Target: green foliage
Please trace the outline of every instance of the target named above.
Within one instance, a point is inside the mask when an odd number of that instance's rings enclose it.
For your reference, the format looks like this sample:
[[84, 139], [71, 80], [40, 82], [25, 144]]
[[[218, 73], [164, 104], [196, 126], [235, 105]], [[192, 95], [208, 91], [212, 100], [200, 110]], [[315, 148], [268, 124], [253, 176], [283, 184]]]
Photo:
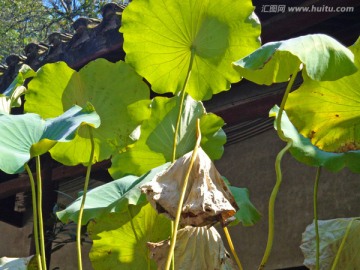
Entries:
[[13, 54], [24, 54], [24, 48], [28, 43], [33, 42], [37, 43], [44, 42], [49, 34], [53, 32], [73, 33], [72, 25], [75, 20], [80, 17], [99, 18], [101, 14], [101, 8], [107, 3], [112, 2], [120, 4], [129, 2], [118, 0], [99, 0], [95, 1], [83, 0], [70, 1], [54, 0], [0, 0], [0, 41], [0, 62], [3, 62], [8, 55]]
[[[139, 186], [152, 180], [155, 175], [165, 170], [169, 166], [169, 162], [153, 169], [140, 177], [132, 176], [127, 176], [113, 181], [95, 188], [87, 193], [82, 222], [83, 225], [87, 224], [91, 219], [99, 219], [103, 215], [114, 212], [119, 213], [126, 211], [129, 205], [136, 205], [144, 203], [146, 201], [145, 196], [141, 192]], [[70, 222], [71, 220], [76, 222], [78, 219], [78, 215], [82, 197], [82, 196], [78, 198], [64, 210], [57, 213], [58, 218], [64, 223]]]
[[117, 0], [95, 0], [97, 1], [81, 0], [66, 1], [58, 0], [42, 0], [44, 6], [46, 10], [47, 15], [52, 23], [57, 29], [57, 31], [68, 32], [72, 33], [72, 24], [77, 18], [81, 17], [96, 18], [100, 18], [101, 10], [105, 4], [110, 2], [119, 4], [123, 4], [129, 1]]
[[[358, 124], [360, 117], [358, 110], [360, 98], [360, 70], [355, 73], [332, 82], [320, 82], [314, 81], [307, 77], [304, 77], [304, 83], [295, 91], [290, 94], [285, 108], [291, 121], [303, 136], [310, 139], [312, 144], [325, 151], [338, 153], [352, 151], [360, 149], [360, 128]], [[355, 62], [358, 68], [360, 68], [360, 39], [349, 49], [355, 54]], [[358, 156], [354, 152], [352, 156]]]
[[183, 89], [189, 69], [191, 74], [187, 91], [195, 100], [203, 100], [210, 99], [212, 95], [230, 88], [230, 84], [239, 81], [240, 77], [232, 68], [230, 63], [251, 52], [259, 46], [260, 25], [253, 11], [254, 9], [250, 0], [239, 1], [223, 0], [220, 5], [215, 1], [193, 1], [189, 0], [161, 1], [149, 0], [151, 1], [134, 1], [124, 10], [123, 14], [121, 31], [124, 35], [124, 49], [126, 53], [126, 61], [132, 65], [139, 74], [143, 76], [151, 83], [153, 91], [157, 93], [165, 93], [170, 92], [176, 94]]
[[11, 92], [9, 96], [5, 96], [0, 95], [0, 113], [7, 114], [9, 114], [10, 113], [12, 108], [21, 106], [21, 98], [20, 98], [24, 93], [26, 90], [26, 88], [22, 86], [18, 86]]
[[7, 96], [11, 96], [16, 89], [18, 87], [23, 85], [26, 79], [36, 76], [36, 74], [34, 70], [29, 66], [25, 64], [23, 64], [18, 73], [18, 74], [14, 80], [7, 88], [3, 93], [3, 95]]
[[[280, 139], [286, 142], [286, 146], [278, 153], [275, 163], [276, 175], [277, 178], [269, 200], [269, 211], [268, 218], [269, 222], [268, 231], [268, 239], [266, 247], [259, 269], [263, 269], [267, 262], [273, 246], [275, 227], [275, 217], [274, 215], [276, 198], [282, 182], [281, 159], [289, 149], [297, 159], [312, 165], [321, 165], [325, 164], [333, 170], [338, 170], [342, 168], [347, 161], [338, 156], [330, 155], [319, 150], [301, 136], [287, 119], [284, 110], [288, 96], [294, 84], [298, 72], [303, 68], [303, 73], [304, 81], [308, 80], [323, 81], [335, 81], [345, 76], [353, 74], [357, 69], [354, 63], [354, 56], [352, 52], [335, 40], [325, 35], [319, 34], [315, 35], [309, 35], [278, 42], [274, 42], [266, 44], [251, 54], [233, 64], [243, 77], [258, 84], [265, 84], [269, 85], [273, 83], [289, 81], [279, 108], [277, 107], [270, 112], [271, 116], [276, 116], [274, 125]], [[303, 97], [298, 97], [302, 104], [308, 104], [308, 100]], [[350, 167], [354, 167], [354, 158], [346, 164]], [[303, 111], [299, 115], [299, 121], [303, 121]], [[329, 133], [329, 130], [323, 129], [323, 133]], [[309, 117], [306, 121], [313, 121]], [[317, 108], [313, 107], [311, 109], [317, 110]], [[337, 99], [332, 98], [331, 102]], [[322, 119], [323, 122], [328, 120]], [[336, 140], [333, 136], [331, 139]]]
[[24, 47], [27, 43], [35, 40], [40, 41], [44, 40], [46, 36], [48, 28], [51, 29], [50, 18], [47, 16], [45, 8], [40, 0], [2, 0], [0, 3], [0, 25], [1, 23], [0, 32], [0, 62], [3, 62], [4, 58], [14, 53], [20, 54], [18, 53], [24, 54]]
[[[83, 106], [88, 102], [92, 103], [101, 119], [101, 125], [98, 129], [93, 131], [95, 143], [95, 153], [94, 162], [100, 161], [109, 158], [116, 147], [122, 148], [131, 142], [129, 135], [138, 124], [131, 120], [127, 112], [127, 106], [132, 103], [141, 99], [149, 98], [149, 89], [139, 76], [133, 70], [130, 66], [121, 61], [114, 64], [103, 59], [98, 59], [88, 64], [78, 72], [70, 68], [63, 62], [45, 65], [37, 72], [37, 76], [31, 80], [28, 86], [28, 92], [26, 96], [25, 110], [29, 112], [36, 112], [45, 118], [50, 117], [55, 117], [74, 104]], [[73, 142], [66, 144], [58, 144], [51, 150], [51, 154], [54, 159], [66, 165], [87, 164], [91, 151], [88, 129], [81, 128]]]
[[[360, 151], [352, 151], [341, 153], [328, 152], [321, 150], [317, 147], [312, 144], [309, 138], [307, 138], [300, 134], [294, 126], [290, 121], [285, 111], [282, 116], [281, 129], [286, 137], [292, 139], [292, 146], [290, 149], [290, 153], [299, 161], [310, 166], [323, 167], [331, 171], [336, 172], [341, 170], [342, 168], [347, 167], [353, 172], [360, 173], [359, 161], [360, 157]], [[276, 105], [270, 112], [270, 116], [276, 117], [279, 109]]]
[[120, 213], [110, 213], [106, 214], [99, 219], [89, 224], [88, 231], [93, 241], [93, 246], [90, 253], [90, 259], [95, 270], [111, 270], [120, 268], [125, 270], [142, 269], [157, 269], [156, 264], [149, 257], [149, 251], [147, 246], [147, 242], [157, 242], [166, 239], [170, 236], [170, 230], [171, 226], [170, 221], [162, 215], [158, 215], [148, 202], [146, 205], [128, 205], [128, 211]]
[[354, 73], [356, 69], [353, 62], [354, 58], [352, 52], [331, 37], [321, 34], [303, 36], [283, 41], [267, 43], [248, 56], [235, 62], [234, 64], [241, 75], [245, 78], [258, 84], [264, 84], [269, 85], [273, 83], [286, 82], [293, 73], [301, 69], [301, 62], [304, 66], [304, 72], [313, 80], [319, 81], [336, 80], [344, 76]]
[[36, 73], [28, 66], [24, 64], [20, 69], [18, 73], [18, 74], [14, 80], [7, 88], [2, 95], [1, 93], [0, 96], [0, 113], [5, 113], [9, 114], [12, 108], [21, 106], [22, 101], [20, 97], [25, 93], [26, 89], [23, 85], [26, 79], [30, 78], [36, 75]]
[[[326, 220], [319, 220], [320, 248], [320, 270], [336, 269], [347, 270], [356, 269], [359, 264], [360, 266], [360, 258], [358, 254], [360, 247], [359, 241], [360, 233], [360, 220], [353, 218], [338, 218], [340, 219]], [[303, 232], [301, 249], [305, 257], [304, 265], [313, 270], [315, 269], [315, 234], [314, 223], [313, 223], [307, 227], [304, 233]]]
[[251, 203], [248, 189], [246, 188], [240, 188], [233, 186], [229, 186], [229, 188], [233, 195], [237, 204], [239, 207], [239, 209], [235, 215], [236, 220], [235, 221], [231, 223], [231, 225], [235, 225], [239, 223], [240, 222], [245, 226], [252, 226], [256, 224], [260, 219], [261, 215], [252, 203]]
[[[134, 119], [143, 121], [140, 128], [140, 138], [133, 145], [113, 156], [112, 161], [112, 166], [109, 171], [113, 178], [119, 178], [126, 174], [140, 175], [153, 168], [171, 160], [172, 156], [174, 135], [174, 125], [178, 116], [181, 99], [178, 95], [172, 98], [158, 97], [149, 102], [136, 103], [129, 108], [133, 115]], [[202, 139], [201, 143], [208, 155], [213, 159], [221, 157], [223, 150], [223, 145], [226, 140], [226, 136], [221, 128], [224, 123], [222, 119], [215, 115], [206, 113], [202, 103], [194, 100], [189, 95], [184, 100], [180, 128], [177, 138], [176, 158], [180, 157], [194, 148], [196, 137], [196, 119], [200, 117], [201, 125]]]
[[44, 121], [38, 114], [10, 115], [0, 115], [0, 169], [10, 174], [18, 173], [24, 171], [24, 164], [32, 157], [40, 155], [48, 151], [54, 146], [56, 142], [67, 142], [73, 139], [77, 130], [80, 125], [85, 124], [98, 127], [100, 123], [99, 117], [92, 107], [87, 107], [83, 109], [75, 105], [63, 114], [56, 118]]

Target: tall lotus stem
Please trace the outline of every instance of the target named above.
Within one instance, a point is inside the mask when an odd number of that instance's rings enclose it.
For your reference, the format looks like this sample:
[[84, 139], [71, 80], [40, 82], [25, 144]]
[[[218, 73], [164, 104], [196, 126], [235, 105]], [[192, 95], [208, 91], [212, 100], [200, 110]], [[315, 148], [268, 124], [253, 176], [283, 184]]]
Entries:
[[30, 183], [31, 187], [32, 199], [33, 217], [34, 229], [34, 233], [35, 251], [35, 255], [39, 269], [39, 270], [43, 270], [40, 252], [39, 239], [38, 217], [36, 190], [35, 182], [31, 171], [28, 165], [29, 164], [25, 164], [25, 168], [29, 176]]
[[283, 132], [281, 128], [281, 123], [282, 115], [288, 95], [294, 83], [296, 76], [298, 72], [299, 68], [297, 67], [293, 72], [285, 91], [275, 123], [278, 135], [282, 141], [287, 142], [287, 145], [278, 153], [275, 164], [276, 176], [277, 177], [275, 185], [270, 196], [268, 209], [269, 213], [268, 220], [269, 223], [268, 228], [268, 238], [266, 248], [262, 260], [260, 264], [259, 269], [260, 270], [264, 268], [267, 262], [270, 255], [272, 249], [275, 229], [274, 230], [275, 224], [275, 203], [278, 192], [282, 181], [281, 162], [283, 155], [291, 148], [292, 144], [292, 140], [284, 136]]
[[174, 224], [174, 228], [173, 233], [171, 238], [171, 242], [167, 259], [165, 267], [165, 270], [169, 270], [172, 259], [173, 256], [176, 243], [177, 231], [179, 224], [185, 196], [186, 191], [190, 174], [195, 160], [196, 159], [197, 151], [200, 145], [201, 137], [200, 125], [200, 121], [198, 118], [196, 123], [197, 127], [197, 139], [191, 158], [189, 166], [184, 179], [180, 196], [176, 215]]
[[[179, 111], [177, 120], [175, 128], [173, 144], [172, 163], [175, 162], [176, 158], [177, 140], [177, 138], [179, 131], [181, 119], [183, 108], [184, 101], [186, 93], [186, 91], [185, 90], [190, 78], [191, 72], [192, 67], [195, 53], [193, 49], [192, 48], [189, 65], [187, 73], [183, 87], [180, 93], [181, 97]], [[175, 222], [171, 221], [171, 234], [173, 234], [175, 230], [174, 229], [174, 223]], [[174, 261], [174, 257], [172, 261], [172, 265], [171, 269], [174, 270], [175, 268]]]
[[45, 246], [44, 227], [43, 223], [42, 202], [42, 184], [41, 167], [40, 156], [36, 156], [36, 166], [37, 186], [37, 196], [38, 216], [39, 226], [40, 246], [40, 250], [42, 265], [43, 269], [45, 270], [47, 269], [46, 260]]
[[82, 218], [86, 199], [86, 195], [90, 178], [91, 169], [94, 156], [95, 147], [94, 144], [94, 140], [92, 130], [92, 129], [89, 125], [89, 130], [91, 146], [91, 150], [89, 162], [87, 168], [83, 193], [78, 219], [77, 226], [76, 241], [77, 245], [78, 263], [78, 270], [82, 270], [82, 264], [81, 245], [81, 234]]
[[173, 163], [176, 159], [176, 153], [177, 143], [177, 138], [180, 126], [181, 118], [183, 109], [183, 105], [186, 92], [185, 90], [190, 78], [194, 57], [195, 52], [192, 50], [190, 61], [187, 74], [186, 77], [185, 82], [182, 89], [180, 93], [181, 95], [181, 99], [180, 103], [179, 112], [176, 124], [174, 135], [173, 151], [172, 156], [172, 161]]

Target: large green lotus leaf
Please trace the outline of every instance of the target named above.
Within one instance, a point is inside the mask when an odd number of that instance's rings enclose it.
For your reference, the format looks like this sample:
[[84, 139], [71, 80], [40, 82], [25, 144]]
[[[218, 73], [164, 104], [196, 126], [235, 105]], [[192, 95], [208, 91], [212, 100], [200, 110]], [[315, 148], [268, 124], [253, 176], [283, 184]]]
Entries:
[[[332, 267], [338, 252], [339, 254], [339, 258], [335, 268], [337, 270], [351, 270], [356, 269], [360, 264], [360, 255], [359, 257], [360, 244], [359, 240], [360, 236], [360, 220], [353, 218], [338, 218], [340, 219], [326, 220], [319, 220], [318, 222], [320, 239], [320, 270], [334, 269]], [[314, 270], [316, 269], [316, 256], [315, 227], [314, 222], [308, 226], [302, 236], [302, 242], [301, 249], [305, 258], [304, 263], [309, 269]], [[339, 248], [343, 245], [342, 249]]]
[[116, 213], [109, 213], [89, 224], [88, 229], [89, 234], [93, 241], [93, 245], [89, 256], [94, 270], [109, 270], [120, 269], [124, 270], [147, 269], [157, 269], [155, 262], [149, 259], [149, 254], [147, 242], [156, 242], [166, 239], [170, 236], [170, 231], [171, 225], [170, 220], [156, 212], [148, 202], [146, 205], [129, 205], [128, 212]]
[[[142, 105], [147, 107], [142, 109], [140, 102], [128, 109], [133, 112], [135, 119], [141, 119], [139, 113], [149, 117], [143, 121], [139, 131], [141, 136], [133, 145], [113, 156], [112, 161], [112, 165], [109, 171], [113, 178], [119, 178], [126, 174], [140, 175], [148, 171], [152, 168], [172, 160], [174, 131], [179, 112], [180, 102], [180, 97], [176, 96], [172, 98], [158, 97], [154, 98], [150, 104], [144, 101]], [[182, 116], [178, 134], [176, 158], [180, 157], [194, 149], [196, 138], [196, 121], [199, 117], [202, 135], [201, 146], [211, 159], [220, 158], [223, 152], [223, 145], [226, 140], [226, 136], [221, 128], [224, 123], [221, 118], [212, 114], [206, 114], [202, 102], [194, 101], [188, 94], [184, 100]]]
[[[42, 117], [54, 117], [60, 114], [74, 104], [83, 106], [88, 102], [92, 103], [101, 119], [101, 126], [93, 132], [95, 143], [95, 151], [94, 162], [103, 160], [109, 157], [116, 147], [122, 148], [131, 142], [129, 135], [137, 125], [130, 118], [127, 112], [127, 106], [132, 103], [149, 97], [149, 90], [146, 85], [130, 66], [123, 62], [112, 63], [102, 59], [98, 59], [89, 63], [78, 72], [70, 68], [63, 62], [45, 65], [37, 72], [37, 76], [29, 82], [25, 106], [26, 111], [39, 113]], [[51, 151], [52, 157], [65, 165], [87, 164], [90, 155], [91, 147], [87, 128], [81, 128], [73, 142], [66, 144], [58, 143]]]
[[[346, 152], [360, 149], [360, 70], [356, 73], [338, 80], [329, 82], [319, 82], [311, 80], [305, 76], [303, 84], [296, 90], [290, 94], [287, 102], [285, 108], [291, 121], [302, 135], [310, 139], [313, 144], [324, 151], [335, 152]], [[355, 63], [360, 69], [360, 39], [350, 48], [353, 52], [355, 56]]]
[[273, 83], [286, 82], [293, 73], [295, 69], [300, 70], [300, 64], [303, 63], [306, 74], [312, 79], [319, 81], [332, 81], [351, 74], [355, 72], [356, 68], [353, 62], [354, 57], [351, 51], [334, 39], [324, 34], [315, 34], [303, 36], [282, 41], [267, 43], [246, 57], [235, 62], [234, 65], [243, 77], [258, 84], [262, 84], [269, 85]]
[[132, 65], [138, 73], [145, 77], [151, 84], [154, 91], [158, 93], [177, 93], [182, 89], [189, 67], [191, 55], [194, 55], [189, 84], [187, 91], [195, 100], [203, 100], [210, 99], [212, 95], [230, 88], [230, 83], [239, 81], [240, 77], [232, 67], [230, 63], [248, 54], [259, 47], [260, 24], [254, 12], [254, 8], [250, 0], [237, 1], [223, 0], [220, 4], [216, 1], [206, 0], [201, 1], [185, 0], [164, 1], [148, 0], [133, 1], [124, 11], [122, 18], [122, 26], [120, 30], [124, 35], [124, 49], [126, 53], [126, 61]]
[[[288, 117], [284, 110], [282, 117], [281, 126], [283, 132], [286, 137], [292, 139], [292, 145], [289, 151], [297, 160], [308, 165], [313, 166], [320, 167], [324, 167], [329, 170], [335, 172], [340, 171], [344, 167], [348, 167], [352, 172], [360, 173], [360, 168], [359, 164], [360, 160], [360, 151], [352, 151], [341, 153], [328, 152], [321, 150], [317, 147], [312, 144], [310, 139], [303, 136], [298, 131], [291, 122]], [[276, 117], [279, 110], [279, 106], [274, 106], [270, 112], [270, 116]]]
[[18, 173], [24, 171], [24, 165], [31, 157], [43, 154], [49, 150], [57, 142], [67, 142], [74, 138], [76, 131], [80, 125], [85, 124], [97, 127], [100, 125], [100, 118], [90, 105], [83, 109], [76, 105], [55, 119], [42, 120], [39, 115], [31, 113], [20, 115], [8, 115], [6, 114], [0, 115], [0, 169], [7, 173], [12, 174]]
[[[93, 189], [87, 193], [82, 222], [83, 225], [87, 224], [89, 220], [98, 218], [105, 213], [118, 212], [122, 212], [126, 210], [129, 204], [134, 205], [140, 204], [146, 201], [145, 195], [142, 195], [139, 186], [152, 180], [155, 175], [165, 170], [169, 166], [169, 162], [165, 164], [155, 168], [140, 177], [132, 176], [127, 176], [110, 182]], [[78, 198], [64, 210], [57, 212], [57, 217], [64, 223], [71, 221], [78, 222], [78, 215], [82, 198], [82, 196]]]
[[235, 225], [239, 223], [240, 222], [245, 226], [252, 226], [256, 224], [260, 219], [261, 215], [252, 203], [251, 203], [248, 189], [246, 188], [240, 188], [232, 186], [229, 186], [229, 188], [234, 197], [236, 202], [239, 207], [239, 209], [235, 215], [236, 220], [235, 221], [231, 223], [231, 225]]

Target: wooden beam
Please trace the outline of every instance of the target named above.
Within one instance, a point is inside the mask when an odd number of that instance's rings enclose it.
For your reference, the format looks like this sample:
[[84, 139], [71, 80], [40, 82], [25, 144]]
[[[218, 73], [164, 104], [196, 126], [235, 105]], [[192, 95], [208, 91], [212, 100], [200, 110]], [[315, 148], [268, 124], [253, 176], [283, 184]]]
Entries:
[[259, 98], [251, 100], [240, 100], [234, 103], [230, 106], [226, 107], [214, 112], [215, 113], [224, 119], [225, 123], [230, 126], [235, 125], [239, 123], [255, 119], [256, 118], [267, 118], [270, 109], [276, 104], [280, 105], [283, 93], [270, 93]]

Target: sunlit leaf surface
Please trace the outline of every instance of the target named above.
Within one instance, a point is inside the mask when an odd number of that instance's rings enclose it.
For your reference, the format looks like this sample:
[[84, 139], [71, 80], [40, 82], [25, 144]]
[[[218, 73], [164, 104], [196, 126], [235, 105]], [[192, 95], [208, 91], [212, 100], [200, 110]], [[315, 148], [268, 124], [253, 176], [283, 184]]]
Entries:
[[24, 165], [31, 157], [43, 154], [48, 151], [54, 146], [56, 142], [67, 142], [73, 139], [78, 128], [82, 124], [86, 124], [98, 127], [100, 123], [99, 117], [90, 105], [84, 109], [75, 105], [63, 114], [56, 118], [44, 120], [37, 114], [30, 113], [22, 115], [0, 115], [0, 169], [7, 173], [12, 174], [24, 171]]
[[4, 96], [6, 96], [10, 97], [16, 89], [18, 87], [23, 85], [26, 79], [36, 76], [36, 72], [27, 65], [25, 64], [23, 64], [18, 73], [18, 74], [13, 81], [7, 88], [3, 93]]
[[147, 246], [147, 242], [157, 242], [166, 239], [170, 236], [170, 229], [171, 227], [170, 220], [162, 215], [158, 215], [149, 203], [145, 205], [129, 205], [128, 211], [120, 213], [112, 213], [106, 214], [94, 222], [91, 222], [88, 227], [89, 234], [93, 241], [93, 245], [89, 256], [94, 270], [109, 270], [120, 269], [124, 270], [147, 269], [157, 269], [155, 262], [150, 260], [149, 251]]
[[[140, 204], [146, 201], [145, 195], [141, 195], [140, 185], [144, 184], [153, 179], [155, 175], [165, 170], [169, 166], [169, 162], [153, 169], [147, 173], [140, 177], [132, 176], [126, 176], [120, 179], [115, 180], [100, 186], [91, 190], [87, 193], [82, 221], [83, 225], [87, 224], [89, 220], [98, 218], [105, 213], [118, 212], [123, 212], [127, 210], [128, 205], [135, 205]], [[57, 212], [57, 216], [63, 223], [67, 223], [71, 221], [78, 222], [78, 215], [82, 198], [82, 196], [77, 199], [63, 211]]]
[[[325, 82], [320, 82], [314, 81], [307, 77], [304, 77], [304, 83], [296, 90], [290, 94], [287, 102], [285, 108], [291, 121], [301, 134], [305, 137], [310, 139], [313, 144], [324, 151], [333, 152], [346, 152], [360, 149], [360, 70], [355, 73], [335, 81]], [[360, 39], [350, 48], [355, 56], [355, 63], [360, 69]], [[341, 73], [342, 66], [337, 70]]]
[[[101, 125], [97, 130], [93, 130], [95, 145], [95, 151], [94, 162], [103, 160], [109, 157], [116, 147], [122, 148], [131, 142], [129, 135], [138, 124], [130, 120], [127, 110], [127, 106], [132, 103], [149, 97], [149, 90], [146, 85], [130, 66], [123, 62], [112, 63], [102, 59], [98, 59], [89, 63], [78, 72], [70, 68], [63, 62], [44, 65], [37, 73], [36, 77], [32, 79], [28, 86], [26, 97], [25, 110], [29, 112], [35, 112], [45, 118], [56, 117], [75, 104], [84, 107], [88, 101], [92, 103], [101, 119]], [[52, 157], [63, 164], [70, 165], [75, 165], [79, 163], [88, 163], [91, 147], [87, 128], [81, 128], [73, 142], [66, 144], [58, 143], [51, 151]]]
[[[360, 160], [360, 151], [351, 151], [343, 153], [326, 152], [313, 145], [309, 139], [300, 134], [294, 126], [290, 121], [285, 111], [282, 116], [281, 127], [283, 132], [286, 137], [292, 139], [292, 146], [289, 151], [297, 160], [308, 165], [313, 166], [320, 167], [318, 166], [324, 167], [329, 170], [335, 172], [340, 170], [345, 167], [348, 167], [352, 172], [360, 173], [360, 168], [359, 164]], [[277, 116], [277, 114], [279, 109], [276, 105], [270, 112], [270, 116]]]
[[355, 72], [356, 68], [353, 62], [354, 57], [351, 51], [334, 39], [324, 34], [316, 34], [303, 36], [282, 41], [266, 43], [260, 48], [246, 57], [235, 62], [234, 65], [243, 77], [258, 84], [264, 84], [269, 85], [273, 83], [286, 82], [293, 73], [301, 68], [300, 63], [304, 65], [305, 72], [311, 79], [319, 81], [332, 81], [351, 74]]
[[124, 35], [124, 49], [126, 53], [126, 61], [132, 65], [138, 73], [145, 77], [151, 84], [154, 91], [158, 93], [177, 93], [182, 89], [188, 70], [192, 53], [194, 58], [189, 85], [187, 92], [197, 100], [203, 100], [210, 99], [212, 95], [230, 88], [230, 83], [239, 81], [241, 76], [231, 67], [232, 62], [250, 53], [259, 46], [260, 24], [257, 18], [253, 12], [254, 8], [250, 0], [235, 1], [229, 0], [219, 1], [206, 0], [198, 1], [188, 0], [162, 1], [152, 0], [148, 1], [141, 0], [132, 2], [124, 11], [122, 18], [122, 26], [120, 30]]
[[13, 81], [3, 93], [4, 94], [0, 94], [0, 113], [5, 113], [9, 114], [12, 108], [21, 106], [22, 101], [20, 97], [25, 93], [26, 89], [23, 85], [24, 85], [25, 80], [36, 75], [35, 71], [33, 71], [30, 67], [25, 64], [23, 64], [18, 73], [18, 74]]
[[[133, 117], [138, 120], [143, 119], [141, 127], [138, 131], [141, 135], [139, 140], [133, 145], [113, 156], [112, 161], [112, 166], [109, 170], [113, 178], [119, 178], [125, 174], [140, 175], [148, 171], [152, 168], [172, 160], [174, 133], [180, 105], [180, 97], [176, 96], [172, 98], [156, 97], [150, 102], [137, 103], [129, 109], [133, 112]], [[226, 136], [224, 132], [221, 128], [224, 123], [221, 118], [213, 114], [207, 114], [202, 103], [194, 100], [188, 95], [184, 101], [181, 121], [178, 135], [176, 157], [177, 158], [189, 152], [194, 148], [196, 137], [196, 120], [200, 117], [200, 126], [202, 134], [202, 138], [201, 145], [206, 153], [213, 159], [219, 159], [223, 152], [223, 145], [226, 140]]]

